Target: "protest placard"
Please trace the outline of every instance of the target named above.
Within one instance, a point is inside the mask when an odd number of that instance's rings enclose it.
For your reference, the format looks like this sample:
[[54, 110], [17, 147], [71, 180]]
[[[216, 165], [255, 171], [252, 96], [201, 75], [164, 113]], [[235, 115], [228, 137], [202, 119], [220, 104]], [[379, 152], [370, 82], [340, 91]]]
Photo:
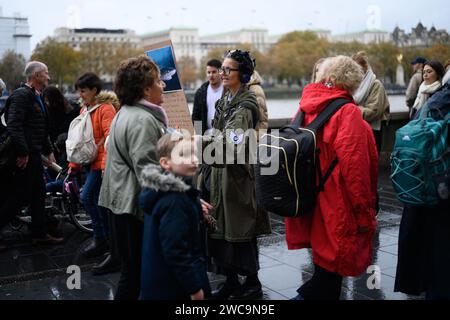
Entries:
[[161, 73], [161, 80], [165, 82], [166, 86], [164, 90], [164, 103], [162, 105], [166, 112], [169, 120], [169, 126], [173, 128], [186, 130], [193, 134], [194, 134], [194, 129], [191, 118], [186, 97], [181, 83], [176, 62], [176, 58], [174, 52], [172, 42], [169, 40], [145, 47], [146, 54], [159, 66]]

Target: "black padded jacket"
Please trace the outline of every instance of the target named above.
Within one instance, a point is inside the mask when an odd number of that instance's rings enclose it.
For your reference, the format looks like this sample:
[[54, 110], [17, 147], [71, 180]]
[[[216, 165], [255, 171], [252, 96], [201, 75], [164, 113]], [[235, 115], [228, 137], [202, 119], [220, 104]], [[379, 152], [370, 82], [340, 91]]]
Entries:
[[48, 111], [41, 97], [42, 106], [35, 91], [35, 90], [26, 85], [22, 85], [20, 88], [16, 89], [8, 99], [5, 106], [6, 110], [5, 116], [7, 123], [7, 129], [12, 141], [17, 156], [26, 156], [32, 154], [37, 154], [41, 153], [45, 155], [52, 153], [52, 148], [48, 133]]

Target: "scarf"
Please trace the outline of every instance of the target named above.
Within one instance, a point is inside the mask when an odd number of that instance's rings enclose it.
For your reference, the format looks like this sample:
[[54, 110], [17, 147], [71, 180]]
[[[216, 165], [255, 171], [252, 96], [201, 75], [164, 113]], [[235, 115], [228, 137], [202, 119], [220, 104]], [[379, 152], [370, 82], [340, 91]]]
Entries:
[[373, 72], [371, 68], [369, 68], [369, 69], [365, 75], [359, 87], [355, 93], [353, 97], [356, 104], [357, 105], [362, 105], [368, 97], [370, 89], [371, 89], [376, 79], [376, 75]]
[[138, 103], [143, 105], [149, 108], [157, 111], [161, 113], [163, 113], [162, 114], [164, 118], [164, 123], [167, 128], [169, 124], [169, 122], [168, 117], [166, 111], [160, 106], [154, 104], [144, 99], [141, 99]]
[[435, 81], [435, 82], [429, 85], [428, 85], [424, 82], [420, 85], [417, 97], [414, 104], [412, 109], [415, 109], [416, 113], [422, 107], [431, 95], [439, 89], [442, 85], [440, 81]]

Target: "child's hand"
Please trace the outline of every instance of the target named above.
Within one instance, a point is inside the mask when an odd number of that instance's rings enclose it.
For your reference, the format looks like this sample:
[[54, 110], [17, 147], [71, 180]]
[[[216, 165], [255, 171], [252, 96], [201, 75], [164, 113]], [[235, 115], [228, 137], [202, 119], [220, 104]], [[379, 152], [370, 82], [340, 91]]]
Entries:
[[213, 210], [213, 206], [205, 201], [203, 200], [201, 200], [202, 210], [203, 214], [205, 218], [208, 216], [210, 211]]
[[191, 300], [195, 301], [198, 300], [204, 300], [204, 293], [202, 289], [196, 293], [192, 295], [191, 296]]

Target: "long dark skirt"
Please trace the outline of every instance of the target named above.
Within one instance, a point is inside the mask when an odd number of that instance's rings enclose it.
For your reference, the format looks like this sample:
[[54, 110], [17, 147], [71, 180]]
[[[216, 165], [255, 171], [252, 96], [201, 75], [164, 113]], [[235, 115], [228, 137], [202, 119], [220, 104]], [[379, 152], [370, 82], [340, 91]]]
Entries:
[[407, 294], [418, 295], [423, 292], [427, 292], [427, 297], [434, 299], [450, 299], [450, 210], [448, 205], [430, 207], [405, 206], [401, 223], [399, 237], [399, 241], [398, 262], [394, 292], [402, 292]]
[[219, 274], [227, 275], [230, 273], [239, 274], [244, 276], [257, 274], [260, 268], [257, 241], [256, 239], [248, 242], [232, 243], [225, 240], [210, 239], [208, 240], [210, 263], [209, 271]]

